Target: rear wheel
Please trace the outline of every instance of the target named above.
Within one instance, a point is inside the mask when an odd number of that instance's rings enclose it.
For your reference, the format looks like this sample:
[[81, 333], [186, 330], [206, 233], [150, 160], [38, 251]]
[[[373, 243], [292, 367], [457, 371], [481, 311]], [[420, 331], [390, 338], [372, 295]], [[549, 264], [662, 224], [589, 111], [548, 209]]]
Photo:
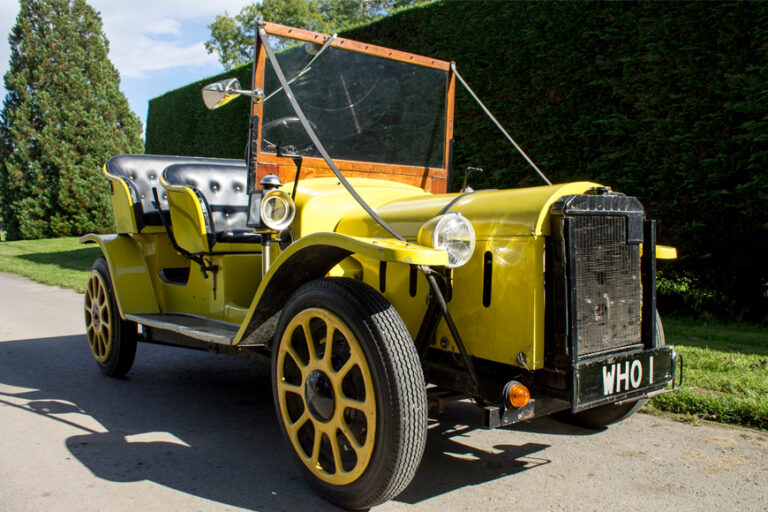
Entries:
[[302, 287], [291, 297], [283, 310], [278, 326], [272, 358], [274, 400], [281, 429], [303, 474], [320, 495], [332, 502], [349, 509], [365, 509], [395, 497], [410, 483], [421, 460], [426, 439], [427, 410], [424, 377], [411, 337], [397, 312], [382, 296], [363, 283], [347, 279], [319, 279]]
[[121, 377], [130, 370], [134, 361], [137, 343], [137, 332], [135, 323], [124, 321], [120, 316], [115, 299], [113, 287], [108, 267], [105, 259], [101, 257], [95, 261], [87, 282], [84, 301], [86, 334], [91, 352], [104, 374], [114, 377]]
[[[634, 414], [638, 410], [647, 403], [647, 399], [640, 399], [635, 401], [623, 403], [619, 405], [613, 404], [608, 404], [577, 413], [572, 413], [569, 411], [561, 411], [553, 414], [552, 416], [561, 422], [592, 429], [599, 429], [614, 423], [620, 422]], [[665, 338], [661, 321], [659, 314], [656, 311], [656, 326], [655, 337], [657, 342], [657, 346], [661, 346], [665, 345]]]

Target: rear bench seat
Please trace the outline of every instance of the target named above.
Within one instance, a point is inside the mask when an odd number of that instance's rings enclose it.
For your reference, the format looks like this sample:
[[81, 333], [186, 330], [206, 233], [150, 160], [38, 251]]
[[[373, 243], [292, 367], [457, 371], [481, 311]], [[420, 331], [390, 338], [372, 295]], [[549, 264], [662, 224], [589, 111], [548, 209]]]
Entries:
[[182, 186], [192, 188], [200, 201], [203, 217], [206, 221], [205, 232], [208, 237], [208, 244], [211, 249], [217, 243], [244, 243], [261, 244], [261, 236], [246, 226], [249, 199], [246, 191], [247, 169], [243, 164], [225, 164], [213, 160], [204, 162], [180, 163], [170, 165], [163, 171], [163, 180], [169, 187]]
[[[166, 167], [175, 164], [197, 164], [225, 166], [233, 169], [237, 168], [244, 182], [247, 175], [247, 168], [241, 160], [135, 154], [125, 154], [110, 158], [105, 165], [107, 177], [113, 182], [124, 183], [128, 190], [129, 198], [121, 197], [120, 187], [113, 186], [113, 206], [119, 232], [141, 232], [145, 226], [162, 226], [160, 214], [153, 205], [153, 188], [157, 188], [163, 214], [168, 218], [168, 207], [167, 196], [160, 182], [160, 177]], [[243, 193], [247, 206], [247, 196], [243, 187]], [[129, 219], [135, 219], [135, 226]], [[132, 211], [120, 211], [126, 209]]]

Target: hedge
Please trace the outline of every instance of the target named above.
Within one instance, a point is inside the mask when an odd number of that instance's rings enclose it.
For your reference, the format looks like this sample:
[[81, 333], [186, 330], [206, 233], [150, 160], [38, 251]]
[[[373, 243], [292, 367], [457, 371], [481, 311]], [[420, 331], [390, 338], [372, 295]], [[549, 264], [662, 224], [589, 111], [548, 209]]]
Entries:
[[[457, 62], [459, 71], [552, 181], [596, 180], [640, 199], [658, 223], [659, 241], [678, 247], [679, 260], [660, 264], [662, 306], [765, 322], [768, 309], [768, 272], [763, 261], [768, 245], [768, 3], [703, 3], [499, 2], [445, 1], [403, 11], [376, 23], [347, 31], [343, 36]], [[153, 153], [241, 157], [246, 140], [247, 102], [211, 114], [203, 109], [199, 89], [215, 76], [151, 100], [145, 151]], [[469, 165], [483, 167], [487, 172], [471, 179], [473, 187], [510, 187], [540, 184], [536, 175], [500, 136], [465, 92], [457, 91], [454, 169], [458, 171]], [[233, 72], [247, 85], [250, 64]], [[454, 186], [462, 178], [457, 171]]]

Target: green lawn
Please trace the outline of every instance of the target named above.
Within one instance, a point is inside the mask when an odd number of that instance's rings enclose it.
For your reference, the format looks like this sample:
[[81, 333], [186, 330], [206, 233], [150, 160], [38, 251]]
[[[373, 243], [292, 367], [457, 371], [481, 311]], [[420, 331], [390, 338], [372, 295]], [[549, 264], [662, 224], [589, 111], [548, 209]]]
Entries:
[[[741, 324], [727, 324], [711, 320], [667, 318], [663, 319], [667, 342], [683, 355], [685, 364], [684, 385], [680, 391], [653, 398], [647, 409], [670, 412], [692, 417], [759, 428], [764, 430], [768, 429], [768, 328]], [[0, 272], [9, 272], [25, 276], [42, 283], [60, 286], [82, 291], [92, 263], [100, 254], [99, 248], [93, 245], [83, 246], [78, 244], [76, 238], [0, 242]]]
[[101, 254], [100, 249], [94, 245], [79, 245], [76, 237], [67, 238], [21, 241], [8, 242], [4, 241], [0, 243], [0, 272], [7, 272], [25, 276], [41, 283], [69, 288], [82, 292], [93, 261]]
[[764, 327], [739, 324], [726, 324], [710, 320], [674, 319], [668, 318], [663, 320], [666, 334], [666, 342], [683, 355], [685, 366], [683, 388], [677, 392], [653, 398], [649, 406], [653, 409], [691, 416], [714, 421], [768, 429], [768, 330]]

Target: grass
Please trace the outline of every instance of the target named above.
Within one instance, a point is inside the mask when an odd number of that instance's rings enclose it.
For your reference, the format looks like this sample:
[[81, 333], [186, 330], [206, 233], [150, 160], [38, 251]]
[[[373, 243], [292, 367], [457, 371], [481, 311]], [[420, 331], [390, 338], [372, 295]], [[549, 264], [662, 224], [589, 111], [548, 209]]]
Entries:
[[[666, 342], [683, 355], [685, 364], [684, 385], [681, 390], [654, 398], [646, 408], [653, 412], [675, 413], [689, 419], [702, 419], [768, 430], [768, 328], [739, 324], [726, 324], [713, 320], [664, 318]], [[100, 255], [99, 247], [79, 245], [76, 238], [62, 238], [41, 240], [0, 242], [0, 272], [9, 272], [25, 276], [41, 283], [69, 288], [82, 292], [93, 261]]]
[[664, 411], [718, 422], [743, 425], [768, 431], [768, 328], [739, 324], [726, 324], [711, 320], [666, 318], [664, 322], [667, 344], [674, 346], [676, 351], [683, 355], [685, 366], [683, 387], [678, 391], [651, 399], [649, 407], [658, 411]]
[[66, 238], [20, 241], [6, 241], [0, 242], [0, 272], [7, 272], [24, 276], [44, 284], [53, 285], [73, 289], [79, 292], [83, 292], [88, 275], [93, 262], [101, 253], [99, 247], [91, 244], [86, 246], [78, 244], [77, 237]]

